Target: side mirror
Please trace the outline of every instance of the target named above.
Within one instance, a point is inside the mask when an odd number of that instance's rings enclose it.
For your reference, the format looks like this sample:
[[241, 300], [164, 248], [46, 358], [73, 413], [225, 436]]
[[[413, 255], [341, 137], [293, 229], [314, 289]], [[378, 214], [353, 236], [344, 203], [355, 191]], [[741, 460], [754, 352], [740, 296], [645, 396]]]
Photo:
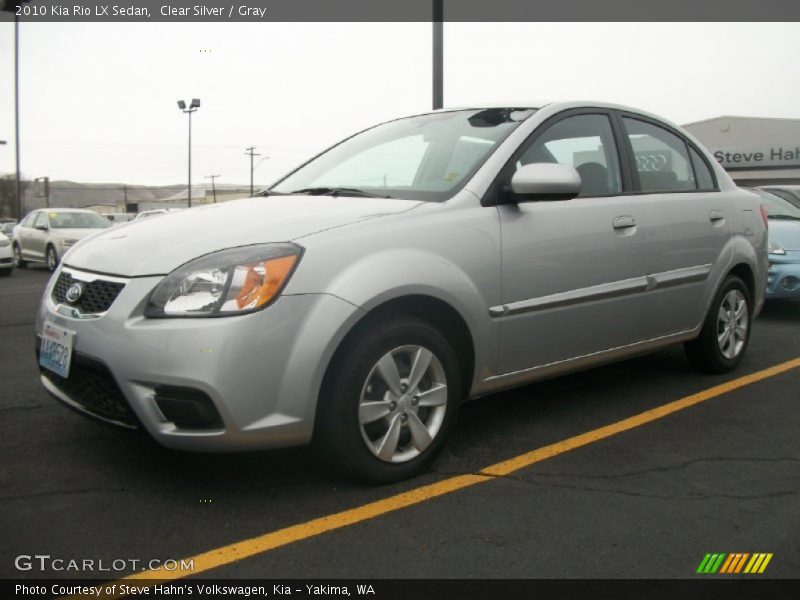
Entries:
[[580, 176], [574, 168], [556, 163], [532, 163], [520, 167], [513, 175], [511, 181], [511, 190], [517, 202], [568, 200], [574, 198], [579, 195], [581, 188], [581, 181]]

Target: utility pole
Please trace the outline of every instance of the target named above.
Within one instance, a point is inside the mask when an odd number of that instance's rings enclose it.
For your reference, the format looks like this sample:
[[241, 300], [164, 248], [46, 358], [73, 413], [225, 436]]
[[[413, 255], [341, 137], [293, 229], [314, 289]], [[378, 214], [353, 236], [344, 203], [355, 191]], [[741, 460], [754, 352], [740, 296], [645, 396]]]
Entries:
[[433, 13], [432, 17], [433, 33], [433, 42], [432, 46], [433, 62], [432, 66], [433, 84], [433, 109], [436, 110], [443, 108], [443, 4], [443, 0], [433, 0]]
[[207, 178], [211, 179], [212, 189], [213, 199], [213, 203], [217, 203], [216, 202], [215, 179], [219, 177], [218, 173], [213, 175], [205, 176], [205, 178]]
[[253, 160], [255, 156], [260, 156], [260, 154], [254, 152], [255, 147], [249, 147], [245, 149], [248, 151], [244, 153], [250, 157], [250, 195], [252, 198], [254, 191], [253, 180], [254, 168], [253, 164]]

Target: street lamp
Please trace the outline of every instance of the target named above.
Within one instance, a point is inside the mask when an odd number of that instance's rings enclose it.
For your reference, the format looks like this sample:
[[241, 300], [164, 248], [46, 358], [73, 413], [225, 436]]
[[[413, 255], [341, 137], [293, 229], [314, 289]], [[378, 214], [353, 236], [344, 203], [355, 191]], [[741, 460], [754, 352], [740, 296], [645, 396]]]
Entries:
[[177, 101], [177, 105], [182, 112], [188, 114], [188, 194], [188, 206], [190, 209], [192, 205], [191, 186], [191, 119], [192, 113], [199, 109], [200, 105], [200, 100], [196, 98], [193, 98], [190, 105], [187, 109], [186, 103], [182, 100]]

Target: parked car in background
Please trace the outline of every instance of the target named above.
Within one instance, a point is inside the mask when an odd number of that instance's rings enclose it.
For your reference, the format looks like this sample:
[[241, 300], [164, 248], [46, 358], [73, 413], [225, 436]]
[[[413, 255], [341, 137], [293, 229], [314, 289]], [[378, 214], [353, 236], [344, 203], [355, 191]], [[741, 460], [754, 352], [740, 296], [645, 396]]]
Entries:
[[777, 194], [763, 189], [753, 189], [759, 195], [768, 214], [769, 228], [769, 267], [766, 293], [766, 299], [789, 298], [800, 298], [800, 208]]
[[135, 216], [134, 220], [141, 220], [170, 213], [179, 211], [184, 209], [176, 208], [162, 208], [160, 209], [156, 209], [146, 210], [139, 213]]
[[800, 209], [800, 185], [785, 185], [783, 186], [763, 186], [760, 188], [782, 198]]
[[99, 234], [74, 248], [46, 287], [36, 324], [38, 358], [44, 387], [59, 401], [82, 413], [128, 429], [145, 429], [159, 444], [184, 450], [231, 451], [306, 444], [314, 439], [324, 456], [352, 476], [375, 482], [396, 481], [419, 473], [442, 447], [462, 400], [683, 343], [690, 362], [701, 370], [719, 373], [736, 369], [746, 352], [753, 319], [763, 306], [767, 266], [767, 223], [756, 195], [738, 188], [706, 149], [679, 127], [653, 115], [620, 105], [572, 103], [444, 110], [393, 120], [358, 133], [308, 161], [257, 197], [211, 205]]
[[0, 224], [0, 232], [7, 236], [9, 239], [13, 239], [13, 230], [17, 223], [17, 222], [12, 220], [10, 221], [5, 221]]
[[11, 239], [1, 232], [0, 233], [0, 276], [6, 276], [11, 275], [13, 268], [13, 252]]
[[14, 228], [13, 248], [15, 266], [23, 268], [30, 262], [45, 263], [51, 271], [55, 270], [64, 254], [78, 241], [100, 230], [111, 226], [109, 221], [93, 211], [80, 209], [43, 209], [33, 211]]
[[119, 224], [129, 222], [135, 218], [135, 213], [105, 213], [101, 215], [107, 219], [113, 224]]

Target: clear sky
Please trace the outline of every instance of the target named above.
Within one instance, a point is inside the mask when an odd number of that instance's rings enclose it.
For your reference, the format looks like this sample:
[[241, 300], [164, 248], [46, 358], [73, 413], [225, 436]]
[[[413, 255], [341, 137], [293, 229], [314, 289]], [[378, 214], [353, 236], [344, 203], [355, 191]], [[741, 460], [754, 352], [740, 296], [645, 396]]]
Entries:
[[[179, 112], [175, 100], [199, 97], [203, 104], [193, 118], [193, 180], [200, 183], [206, 174], [220, 174], [217, 183], [246, 183], [249, 179], [249, 159], [243, 153], [251, 144], [265, 157], [256, 170], [256, 182], [264, 185], [315, 152], [357, 130], [395, 116], [425, 111], [431, 104], [431, 25], [427, 23], [341, 23], [215, 24], [109, 23], [63, 24], [26, 22], [20, 25], [22, 170], [25, 176], [79, 181], [161, 185], [182, 183], [186, 177], [187, 117]], [[682, 123], [723, 115], [800, 118], [800, 23], [513, 23], [446, 23], [445, 28], [445, 106], [458, 106], [495, 101], [520, 103], [556, 99], [583, 99], [618, 102], [642, 108]], [[13, 23], [0, 23], [0, 141], [0, 174], [14, 171], [13, 70]]]

